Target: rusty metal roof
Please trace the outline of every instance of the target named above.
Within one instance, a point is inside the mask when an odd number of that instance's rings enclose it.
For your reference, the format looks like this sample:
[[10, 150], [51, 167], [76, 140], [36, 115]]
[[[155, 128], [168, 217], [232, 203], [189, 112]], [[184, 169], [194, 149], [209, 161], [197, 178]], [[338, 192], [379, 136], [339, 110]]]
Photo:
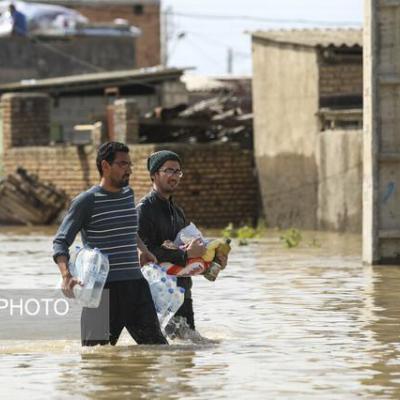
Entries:
[[282, 30], [256, 31], [252, 33], [252, 38], [262, 39], [271, 42], [304, 46], [311, 47], [327, 47], [331, 46], [338, 47], [362, 47], [362, 42], [363, 38], [362, 29], [356, 29], [304, 29]]

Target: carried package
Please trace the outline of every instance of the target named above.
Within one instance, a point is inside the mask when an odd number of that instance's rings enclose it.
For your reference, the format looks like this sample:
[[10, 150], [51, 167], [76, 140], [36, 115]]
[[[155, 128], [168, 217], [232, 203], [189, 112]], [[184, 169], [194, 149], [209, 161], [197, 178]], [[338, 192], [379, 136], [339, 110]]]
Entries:
[[206, 253], [201, 257], [193, 258], [188, 260], [185, 266], [176, 265], [166, 262], [161, 264], [166, 270], [168, 274], [183, 277], [202, 275], [207, 279], [214, 282], [219, 273], [224, 268], [216, 261], [216, 255], [219, 254], [226, 256], [228, 255], [231, 249], [230, 244], [231, 240], [228, 238], [219, 238], [211, 240], [205, 239], [197, 227], [192, 223], [191, 223], [179, 231], [174, 241], [175, 242], [167, 241], [163, 242], [163, 247], [169, 249], [185, 249], [192, 240], [196, 239], [203, 243], [206, 247]]
[[102, 293], [109, 271], [109, 262], [108, 257], [102, 254], [100, 250], [96, 248], [92, 249], [88, 247], [77, 247], [75, 253], [71, 256], [68, 267], [71, 275], [79, 280], [82, 285], [77, 284], [73, 287], [73, 291], [75, 298], [82, 306], [90, 308], [97, 308], [100, 304]]
[[165, 328], [170, 320], [175, 314], [181, 306], [183, 304], [185, 289], [177, 286], [177, 278], [167, 274], [166, 269], [156, 264], [148, 264], [142, 267], [142, 271], [143, 275], [148, 282], [160, 325], [161, 329], [165, 332]]

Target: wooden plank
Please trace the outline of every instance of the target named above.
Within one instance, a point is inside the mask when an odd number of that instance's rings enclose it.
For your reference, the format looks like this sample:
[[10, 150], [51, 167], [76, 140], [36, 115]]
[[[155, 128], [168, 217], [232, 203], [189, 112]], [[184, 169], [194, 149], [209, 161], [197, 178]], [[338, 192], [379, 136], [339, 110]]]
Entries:
[[52, 185], [43, 184], [35, 176], [27, 174], [25, 170], [19, 169], [17, 173], [9, 175], [8, 177], [0, 182], [0, 221], [8, 223], [39, 224], [49, 223], [58, 213], [63, 207], [66, 200], [66, 196], [64, 192], [57, 189]]

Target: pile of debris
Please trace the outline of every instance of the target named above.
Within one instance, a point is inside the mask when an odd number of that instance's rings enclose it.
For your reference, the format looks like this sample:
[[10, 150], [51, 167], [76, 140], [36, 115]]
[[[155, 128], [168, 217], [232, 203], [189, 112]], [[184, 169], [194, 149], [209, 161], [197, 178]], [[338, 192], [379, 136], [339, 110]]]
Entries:
[[41, 183], [35, 175], [30, 175], [22, 168], [18, 168], [16, 173], [8, 175], [6, 178], [0, 181], [0, 223], [7, 224], [39, 225], [52, 223], [65, 206], [67, 198], [65, 192], [58, 189], [54, 185]]
[[140, 120], [140, 139], [142, 143], [179, 142], [199, 143], [203, 142], [218, 141], [232, 141], [240, 143], [244, 148], [252, 148], [253, 144], [253, 114], [243, 112], [239, 98], [234, 96], [218, 96], [205, 100], [201, 101], [190, 106], [184, 104], [180, 104], [172, 108], [157, 108]]

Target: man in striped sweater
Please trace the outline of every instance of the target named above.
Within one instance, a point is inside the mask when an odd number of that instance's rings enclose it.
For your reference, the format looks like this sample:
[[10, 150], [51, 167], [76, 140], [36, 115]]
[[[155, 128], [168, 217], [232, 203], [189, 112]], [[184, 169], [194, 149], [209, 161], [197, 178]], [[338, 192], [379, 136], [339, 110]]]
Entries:
[[62, 289], [66, 296], [73, 297], [73, 286], [80, 283], [70, 273], [68, 269], [69, 250], [78, 232], [81, 232], [82, 241], [85, 246], [99, 249], [109, 258], [110, 270], [105, 287], [109, 294], [109, 328], [105, 328], [99, 321], [103, 318], [107, 302], [103, 299], [98, 309], [83, 308], [81, 320], [81, 333], [82, 345], [89, 346], [100, 344], [110, 344], [115, 345], [123, 328], [126, 327], [129, 333], [138, 344], [168, 344], [161, 332], [148, 284], [141, 272], [140, 266], [147, 262], [156, 260], [137, 235], [138, 224], [133, 191], [128, 185], [132, 165], [129, 155], [129, 148], [122, 143], [108, 142], [99, 147], [96, 163], [101, 177], [100, 184], [78, 195], [73, 201], [53, 241], [54, 259], [60, 270], [63, 280]]

